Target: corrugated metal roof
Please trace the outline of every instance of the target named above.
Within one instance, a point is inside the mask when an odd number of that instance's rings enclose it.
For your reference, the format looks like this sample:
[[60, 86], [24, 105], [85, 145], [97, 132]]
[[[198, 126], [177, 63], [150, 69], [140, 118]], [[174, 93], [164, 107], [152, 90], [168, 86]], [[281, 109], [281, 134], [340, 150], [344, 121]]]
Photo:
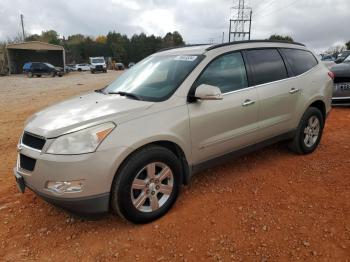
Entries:
[[38, 41], [29, 41], [27, 42], [17, 43], [13, 44], [9, 44], [5, 47], [8, 49], [16, 49], [35, 50], [64, 50], [63, 46], [55, 45], [42, 42]]

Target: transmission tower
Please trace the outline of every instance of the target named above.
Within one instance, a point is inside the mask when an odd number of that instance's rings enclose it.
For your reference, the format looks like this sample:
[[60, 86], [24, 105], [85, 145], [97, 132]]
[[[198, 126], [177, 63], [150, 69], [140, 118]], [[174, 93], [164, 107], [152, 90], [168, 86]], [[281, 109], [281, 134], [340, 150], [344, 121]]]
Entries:
[[234, 0], [233, 3], [233, 7], [231, 7], [230, 21], [229, 32], [229, 42], [231, 42], [231, 40], [235, 41], [246, 40], [250, 40], [251, 33], [252, 13], [252, 8], [247, 6], [246, 7], [245, 0]]

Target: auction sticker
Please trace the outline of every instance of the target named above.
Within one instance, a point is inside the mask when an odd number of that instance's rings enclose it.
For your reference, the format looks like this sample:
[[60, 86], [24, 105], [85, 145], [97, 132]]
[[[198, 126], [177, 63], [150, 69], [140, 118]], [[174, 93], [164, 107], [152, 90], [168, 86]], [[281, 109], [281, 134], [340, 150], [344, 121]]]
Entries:
[[197, 56], [176, 56], [174, 60], [180, 61], [184, 61], [193, 62], [195, 59], [196, 61]]

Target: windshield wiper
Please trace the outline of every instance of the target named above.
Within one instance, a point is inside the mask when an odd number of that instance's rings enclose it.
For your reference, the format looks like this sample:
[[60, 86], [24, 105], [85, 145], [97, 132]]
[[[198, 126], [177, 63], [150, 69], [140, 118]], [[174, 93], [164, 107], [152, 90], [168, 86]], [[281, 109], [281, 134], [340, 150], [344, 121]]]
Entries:
[[129, 97], [136, 100], [141, 100], [143, 99], [139, 96], [132, 93], [130, 93], [122, 91], [117, 91], [119, 92], [108, 92], [108, 94], [115, 94], [123, 96]]
[[94, 90], [96, 93], [100, 93], [105, 94], [104, 90], [108, 87], [106, 86], [100, 89]]

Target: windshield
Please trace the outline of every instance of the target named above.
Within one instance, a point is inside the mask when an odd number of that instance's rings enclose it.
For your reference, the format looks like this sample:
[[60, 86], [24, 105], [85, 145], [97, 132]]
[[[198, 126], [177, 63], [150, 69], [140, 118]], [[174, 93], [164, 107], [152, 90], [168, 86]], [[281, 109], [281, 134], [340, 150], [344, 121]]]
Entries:
[[152, 56], [145, 59], [134, 66], [125, 73], [121, 75], [118, 79], [107, 87], [104, 91], [106, 93], [126, 92], [135, 95], [143, 100], [150, 101], [163, 101], [172, 95], [188, 75], [195, 67], [202, 60], [203, 56], [179, 56], [170, 55], [166, 56]]
[[104, 59], [92, 59], [92, 61], [91, 59], [92, 63], [104, 63], [105, 62]]
[[343, 61], [349, 63], [350, 63], [350, 55]]
[[54, 68], [54, 66], [48, 63], [46, 63], [44, 64], [51, 68]]

